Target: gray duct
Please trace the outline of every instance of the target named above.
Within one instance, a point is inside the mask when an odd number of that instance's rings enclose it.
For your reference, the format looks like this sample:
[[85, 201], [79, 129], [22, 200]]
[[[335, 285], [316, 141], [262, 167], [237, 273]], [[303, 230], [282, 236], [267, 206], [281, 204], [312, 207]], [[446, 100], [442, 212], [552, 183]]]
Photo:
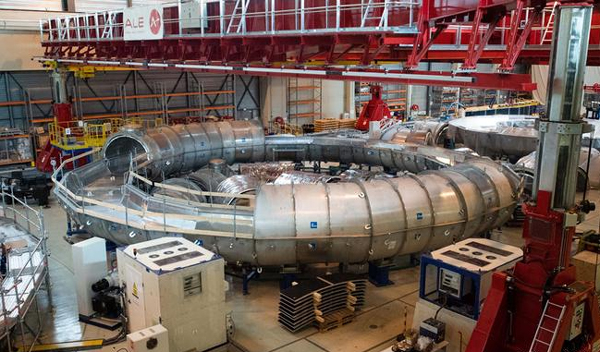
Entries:
[[[437, 248], [501, 225], [509, 219], [518, 196], [519, 180], [511, 170], [488, 159], [437, 148], [422, 146], [400, 146], [381, 141], [331, 136], [317, 137], [263, 137], [261, 128], [251, 122], [225, 122], [199, 125], [167, 127], [142, 134], [136, 131], [124, 131], [110, 138], [105, 147], [106, 158], [132, 154], [131, 148], [145, 151], [144, 163], [152, 176], [164, 173], [170, 175], [204, 166], [211, 158], [223, 158], [230, 163], [237, 162], [288, 160], [336, 161], [347, 163], [378, 165], [419, 174], [415, 175], [407, 173], [397, 178], [364, 180], [332, 184], [266, 185], [258, 189], [253, 212], [191, 207], [183, 200], [179, 202], [155, 198], [130, 185], [121, 186], [125, 194], [119, 203], [136, 204], [136, 208], [202, 216], [205, 220], [172, 223], [166, 218], [167, 225], [206, 231], [218, 231], [222, 236], [194, 235], [192, 239], [202, 239], [205, 246], [219, 253], [229, 261], [240, 261], [263, 265], [277, 265], [322, 262], [358, 263]], [[161, 223], [163, 219], [129, 217], [127, 222], [106, 220], [112, 210], [101, 208], [93, 215], [81, 211], [82, 205], [57, 187], [56, 194], [71, 215], [91, 233], [123, 244], [163, 236], [165, 232], [147, 229], [148, 224]], [[100, 161], [69, 173], [69, 178], [87, 181], [71, 182], [79, 187], [92, 188], [103, 181], [88, 174], [95, 169], [99, 179], [121, 172], [109, 169], [110, 163]], [[250, 238], [240, 238], [236, 235], [243, 232], [252, 234]], [[210, 219], [231, 219], [230, 223]]]

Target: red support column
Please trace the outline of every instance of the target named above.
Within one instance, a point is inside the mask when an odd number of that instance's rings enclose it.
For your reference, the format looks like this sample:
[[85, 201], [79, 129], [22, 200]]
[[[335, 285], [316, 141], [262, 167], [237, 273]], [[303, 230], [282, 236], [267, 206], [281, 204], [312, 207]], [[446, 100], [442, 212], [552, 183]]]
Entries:
[[519, 27], [526, 0], [517, 0], [517, 7], [514, 14], [511, 19], [509, 37], [505, 54], [502, 63], [499, 68], [500, 71], [512, 71], [517, 60], [522, 50], [526, 43], [534, 23], [538, 21], [544, 8], [536, 8], [528, 19], [523, 30], [519, 34]]
[[[428, 29], [421, 30], [420, 29], [416, 39], [411, 53], [408, 58], [407, 62], [405, 66], [406, 69], [416, 69], [419, 63], [424, 57], [431, 46], [435, 40], [448, 26], [448, 24], [441, 23], [436, 26], [430, 38], [430, 31], [428, 23], [423, 25]], [[424, 43], [421, 41], [424, 40]]]
[[504, 13], [495, 14], [489, 23], [488, 28], [483, 36], [480, 39], [479, 30], [483, 19], [487, 12], [487, 9], [490, 4], [490, 0], [481, 0], [476, 11], [474, 21], [472, 25], [472, 30], [468, 48], [467, 50], [466, 57], [461, 69], [466, 70], [475, 70], [477, 63], [496, 28], [498, 23], [505, 15]]
[[431, 14], [431, 10], [434, 5], [434, 0], [423, 0], [418, 16], [417, 25], [418, 33], [414, 41], [413, 48], [408, 58], [405, 68], [410, 69], [415, 69], [433, 43], [433, 41], [447, 26], [442, 28], [438, 27], [434, 33], [431, 33], [430, 20]]

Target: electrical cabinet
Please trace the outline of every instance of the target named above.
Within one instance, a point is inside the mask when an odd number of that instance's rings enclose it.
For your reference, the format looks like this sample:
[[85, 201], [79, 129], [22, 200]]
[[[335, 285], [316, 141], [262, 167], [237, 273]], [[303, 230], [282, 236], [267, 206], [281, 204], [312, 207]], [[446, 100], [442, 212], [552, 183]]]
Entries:
[[190, 1], [182, 1], [180, 6], [181, 12], [180, 20], [181, 19], [180, 25], [182, 29], [191, 29], [208, 28], [208, 21], [206, 17], [207, 11], [207, 5], [205, 0], [192, 0]]
[[226, 322], [224, 260], [217, 255], [183, 238], [171, 237], [157, 239], [118, 249], [117, 254], [119, 277], [122, 286], [125, 286], [126, 304], [130, 331], [139, 331], [158, 324], [163, 325], [168, 331], [170, 351], [179, 352], [194, 350], [203, 351], [226, 343]]

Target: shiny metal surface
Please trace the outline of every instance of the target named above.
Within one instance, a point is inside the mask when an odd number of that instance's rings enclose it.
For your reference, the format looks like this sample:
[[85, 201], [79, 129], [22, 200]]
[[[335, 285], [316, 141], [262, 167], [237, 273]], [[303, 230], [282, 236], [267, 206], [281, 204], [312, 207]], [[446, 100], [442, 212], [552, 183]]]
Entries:
[[[494, 157], [508, 156], [514, 162], [537, 149], [538, 137], [538, 132], [535, 127], [537, 118], [532, 116], [512, 115], [496, 115], [492, 116], [472, 116], [451, 121], [448, 133], [452, 138], [481, 155]], [[600, 134], [584, 133], [582, 145], [587, 146], [591, 143], [593, 148], [600, 149]], [[587, 123], [594, 126], [596, 130], [600, 130], [600, 120], [586, 120]]]
[[546, 191], [552, 194], [552, 208], [568, 209], [575, 205], [578, 166], [579, 160], [578, 152], [581, 147], [582, 135], [585, 131], [586, 124], [582, 122], [580, 111], [582, 104], [583, 84], [586, 65], [592, 14], [593, 7], [589, 6], [564, 6], [560, 8], [557, 18], [558, 30], [554, 35], [550, 63], [548, 87], [547, 117], [539, 122], [539, 142], [534, 185], [533, 190], [533, 198], [537, 199], [537, 191]]
[[[140, 129], [130, 129], [114, 135], [107, 140], [104, 149], [105, 159], [112, 159], [117, 157], [144, 154], [146, 159], [140, 163], [149, 162], [147, 169], [147, 176], [153, 179], [158, 179], [163, 174], [168, 175], [192, 171], [204, 166], [212, 159], [218, 158], [223, 159], [228, 163], [262, 161], [264, 157], [264, 135], [262, 129], [258, 124], [247, 121], [231, 121], [227, 122], [166, 126], [145, 131]], [[119, 169], [122, 165], [117, 165], [113, 172], [125, 171]]]
[[282, 174], [286, 172], [290, 172], [295, 170], [295, 164], [290, 162], [261, 162], [263, 163], [241, 164], [240, 167], [240, 175], [249, 175], [264, 182], [273, 181], [279, 177]]
[[538, 132], [535, 129], [535, 118], [531, 116], [513, 115], [496, 115], [494, 116], [478, 116], [466, 117], [450, 121], [448, 134], [458, 143], [460, 143], [481, 155], [493, 157], [507, 156], [515, 158], [519, 158], [537, 149]]
[[[588, 175], [588, 182], [590, 187], [596, 189], [600, 188], [600, 151], [593, 149], [591, 149], [590, 164]], [[532, 174], [535, 170], [537, 152], [534, 152], [522, 158], [516, 163], [516, 167], [527, 170]], [[582, 148], [580, 154], [578, 168], [584, 172], [588, 169], [588, 148]]]
[[383, 130], [381, 139], [396, 144], [409, 144], [428, 145], [433, 146], [441, 144], [446, 136], [448, 126], [447, 122], [434, 119], [427, 119], [393, 124], [389, 127]]
[[319, 174], [297, 171], [289, 171], [283, 173], [272, 182], [276, 185], [297, 184], [314, 184], [324, 182], [329, 183], [340, 178], [323, 174]]
[[[519, 180], [511, 170], [486, 158], [429, 146], [399, 145], [381, 140], [369, 140], [361, 136], [261, 137], [262, 130], [253, 123], [236, 124], [225, 122], [172, 127], [143, 134], [136, 131], [124, 131], [113, 136], [107, 143], [104, 153], [106, 159], [69, 173], [54, 190], [58, 198], [73, 218], [93, 234], [124, 244], [162, 236], [169, 232], [179, 232], [192, 239], [202, 239], [206, 247], [218, 253], [231, 262], [241, 261], [262, 265], [276, 265], [323, 262], [359, 263], [440, 247], [500, 225], [509, 218], [518, 196]], [[263, 185], [256, 190], [256, 196], [240, 208], [200, 202], [188, 198], [154, 197], [129, 184], [123, 187], [123, 181], [101, 181], [123, 172], [111, 158], [132, 155], [123, 146], [144, 150], [149, 155], [139, 155], [142, 175], [148, 174], [156, 180], [164, 173], [167, 178], [207, 165], [210, 159], [221, 158], [231, 163], [286, 161], [328, 161], [388, 167], [402, 172], [396, 177], [349, 177], [338, 183]], [[202, 189], [216, 190], [226, 177], [207, 167], [186, 176]], [[75, 198], [68, 192], [72, 189], [80, 194], [93, 193], [103, 201], [90, 204], [90, 200]], [[192, 141], [205, 141], [205, 145], [195, 145]], [[240, 192], [232, 184], [232, 192]]]
[[[259, 187], [261, 186], [262, 182], [258, 179], [252, 176], [248, 175], [235, 175], [226, 179], [219, 184], [216, 191], [221, 193], [242, 194], [254, 194]], [[219, 201], [225, 204], [232, 204], [237, 200], [234, 198], [221, 197]], [[244, 202], [243, 205], [247, 205], [251, 203], [248, 202]], [[234, 204], [242, 205], [242, 203], [238, 202]]]
[[[205, 202], [206, 198], [200, 195], [189, 193], [191, 192], [182, 192], [174, 190], [161, 188], [155, 188], [151, 191], [153, 196], [160, 195], [183, 200], [199, 202]], [[178, 186], [185, 189], [195, 191], [202, 191], [202, 188], [195, 182], [188, 178], [170, 178], [161, 183], [164, 185], [171, 185]]]

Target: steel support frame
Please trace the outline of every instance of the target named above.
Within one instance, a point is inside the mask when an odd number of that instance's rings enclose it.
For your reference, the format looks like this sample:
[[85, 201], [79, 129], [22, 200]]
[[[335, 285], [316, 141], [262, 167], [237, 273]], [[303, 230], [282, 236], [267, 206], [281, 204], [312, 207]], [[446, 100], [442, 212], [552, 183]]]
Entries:
[[479, 4], [475, 13], [474, 19], [471, 30], [471, 34], [465, 60], [461, 67], [462, 70], [475, 70], [477, 66], [477, 63], [481, 56], [484, 50], [495, 31], [499, 22], [507, 14], [504, 12], [489, 14], [494, 17], [490, 21], [484, 35], [480, 37], [480, 28], [485, 15], [488, 15], [488, 10], [493, 3], [489, 0], [480, 0]]
[[528, 19], [523, 29], [519, 32], [519, 28], [521, 21], [521, 17], [526, 4], [526, 0], [517, 0], [517, 7], [511, 19], [506, 51], [502, 63], [499, 68], [500, 71], [505, 72], [509, 72], [513, 70], [516, 62], [520, 55], [525, 45], [533, 27], [533, 25], [542, 16], [543, 8], [539, 7], [535, 9], [532, 14]]
[[[418, 20], [413, 22], [412, 5], [403, 8], [410, 10], [410, 19], [401, 27], [387, 25], [387, 16], [394, 16], [393, 5], [379, 6], [373, 14], [368, 9], [371, 2], [363, 1], [362, 19], [374, 17], [362, 26], [345, 28], [346, 10], [338, 13], [335, 26], [328, 20], [330, 32], [311, 29], [315, 14], [296, 8], [296, 32], [274, 26], [275, 17], [268, 12], [275, 9], [276, 0], [264, 0], [264, 30], [246, 28], [245, 20], [252, 22], [252, 12], [247, 8], [251, 0], [238, 0], [234, 17], [227, 13], [221, 17], [221, 33], [205, 33], [203, 28], [200, 35], [180, 32], [177, 28], [176, 10], [165, 12], [166, 20], [176, 24], [168, 26], [169, 34], [162, 40], [125, 43], [119, 23], [121, 14], [117, 11], [47, 21], [40, 25], [42, 44], [49, 58], [69, 57], [90, 59], [117, 58], [169, 60], [183, 61], [192, 60], [207, 63], [262, 63], [266, 66], [277, 65], [281, 62], [300, 64], [307, 62], [324, 66], [334, 64], [348, 65], [353, 64], [368, 65], [382, 61], [406, 62], [405, 68], [415, 69], [422, 60], [446, 62], [463, 62], [463, 68], [472, 70], [480, 59], [502, 65], [503, 72], [512, 69], [517, 59], [530, 63], [547, 63], [549, 53], [539, 41], [525, 46], [528, 38], [538, 38], [531, 35], [533, 19], [518, 34], [523, 11], [532, 6], [541, 9], [550, 0], [476, 0], [457, 2], [456, 7], [447, 7], [434, 0], [423, 0], [417, 14]], [[479, 41], [480, 23], [497, 24], [496, 14], [508, 15], [514, 8], [509, 37], [491, 27]], [[470, 38], [468, 29], [457, 37], [442, 35], [447, 28], [457, 24], [463, 28], [471, 27]], [[589, 64], [600, 65], [598, 39], [594, 39], [595, 43]], [[300, 27], [299, 17], [306, 19], [308, 28]], [[344, 5], [338, 0], [332, 11]], [[468, 39], [468, 45], [462, 45], [461, 39]], [[323, 21], [330, 19], [325, 11]], [[495, 34], [502, 34], [502, 42]], [[465, 22], [468, 16], [473, 22]], [[227, 11], [224, 6], [219, 11]], [[490, 41], [494, 46], [486, 45]]]
[[[594, 350], [600, 342], [600, 325], [598, 309], [598, 301], [593, 283], [577, 282], [576, 267], [570, 264], [571, 245], [578, 217], [586, 210], [577, 204], [576, 192], [577, 166], [581, 144], [581, 135], [589, 131], [580, 115], [580, 109], [591, 23], [591, 5], [587, 3], [562, 5], [559, 11], [558, 25], [553, 37], [551, 62], [549, 72], [549, 88], [546, 117], [540, 119], [539, 129], [540, 133], [536, 163], [536, 173], [531, 201], [523, 205], [523, 211], [526, 216], [523, 231], [525, 242], [523, 259], [508, 271], [494, 273], [491, 287], [479, 319], [467, 347], [466, 352], [537, 351], [559, 352], [564, 350], [574, 316], [574, 308], [585, 302], [585, 313], [581, 319], [583, 343], [572, 349], [581, 352]], [[557, 319], [553, 329], [543, 326], [547, 317], [544, 306], [549, 301], [569, 308], [563, 319]], [[541, 340], [540, 327], [550, 332]]]
[[433, 44], [434, 40], [447, 28], [447, 24], [435, 24], [432, 29], [431, 23], [431, 12], [433, 8], [434, 2], [433, 0], [423, 0], [418, 16], [417, 23], [417, 27], [418, 33], [415, 38], [413, 43], [412, 50], [408, 57], [405, 67], [407, 69], [416, 69], [423, 58], [429, 49]]
[[258, 77], [252, 76], [246, 81], [242, 75], [239, 80], [243, 86], [243, 90], [241, 96], [237, 99], [236, 106], [237, 110], [240, 110], [246, 96], [248, 96], [254, 104], [256, 108], [260, 108], [260, 104], [258, 100], [254, 95], [252, 91], [252, 86], [257, 78]]

